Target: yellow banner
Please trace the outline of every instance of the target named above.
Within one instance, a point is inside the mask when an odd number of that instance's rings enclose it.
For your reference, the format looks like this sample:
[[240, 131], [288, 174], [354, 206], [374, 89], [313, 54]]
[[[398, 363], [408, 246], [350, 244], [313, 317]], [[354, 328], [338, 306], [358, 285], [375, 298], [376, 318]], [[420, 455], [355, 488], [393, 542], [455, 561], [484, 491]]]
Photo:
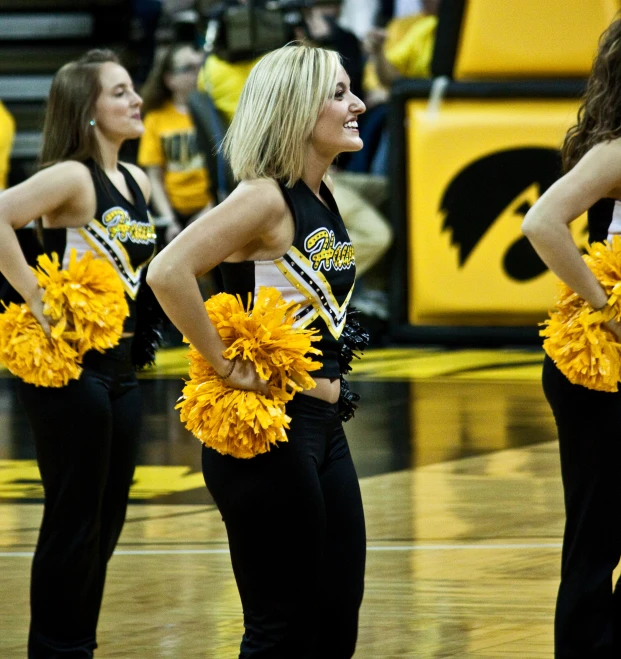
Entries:
[[[411, 100], [407, 106], [408, 155], [409, 321], [414, 324], [530, 324], [542, 319], [555, 298], [556, 277], [545, 268], [521, 231], [521, 223], [527, 211], [560, 174], [559, 147], [567, 130], [576, 120], [577, 102], [534, 100], [446, 100], [438, 113], [429, 113], [426, 100]], [[586, 243], [585, 216], [571, 224], [577, 243]]]

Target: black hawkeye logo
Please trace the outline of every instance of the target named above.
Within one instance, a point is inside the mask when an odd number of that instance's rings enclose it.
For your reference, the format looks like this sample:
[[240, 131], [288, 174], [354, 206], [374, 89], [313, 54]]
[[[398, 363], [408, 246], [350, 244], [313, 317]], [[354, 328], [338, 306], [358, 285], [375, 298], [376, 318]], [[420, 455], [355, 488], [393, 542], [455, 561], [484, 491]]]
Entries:
[[[510, 215], [518, 225], [539, 196], [545, 192], [561, 175], [561, 162], [559, 150], [549, 148], [517, 148], [494, 153], [478, 160], [461, 170], [448, 186], [441, 202], [441, 210], [444, 215], [443, 231], [451, 231], [451, 242], [458, 250], [459, 267], [463, 268], [473, 251], [496, 222]], [[502, 257], [503, 269], [509, 278], [519, 281], [529, 281], [548, 270], [525, 237], [521, 235], [507, 247]]]

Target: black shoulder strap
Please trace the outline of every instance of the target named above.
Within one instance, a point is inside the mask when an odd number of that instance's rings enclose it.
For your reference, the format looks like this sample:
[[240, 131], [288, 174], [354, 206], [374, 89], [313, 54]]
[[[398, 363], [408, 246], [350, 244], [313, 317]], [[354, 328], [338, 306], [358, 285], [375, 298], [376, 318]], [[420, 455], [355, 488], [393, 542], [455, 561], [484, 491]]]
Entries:
[[134, 200], [134, 206], [142, 213], [146, 215], [147, 209], [146, 201], [142, 190], [128, 169], [123, 165], [119, 163], [118, 166], [123, 175]]
[[614, 209], [615, 200], [610, 198], [602, 198], [589, 209], [588, 214], [589, 241], [593, 242], [600, 242], [606, 240]]

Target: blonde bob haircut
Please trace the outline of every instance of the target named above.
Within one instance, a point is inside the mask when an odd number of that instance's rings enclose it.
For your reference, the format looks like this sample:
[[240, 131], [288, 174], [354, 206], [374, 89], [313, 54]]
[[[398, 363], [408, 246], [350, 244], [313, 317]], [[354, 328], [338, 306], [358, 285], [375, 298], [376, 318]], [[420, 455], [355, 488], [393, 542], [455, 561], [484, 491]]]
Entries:
[[252, 70], [246, 82], [237, 108], [223, 143], [223, 149], [236, 180], [267, 178], [276, 179], [291, 188], [302, 176], [307, 148], [317, 120], [327, 101], [334, 97], [341, 58], [336, 52], [296, 42], [271, 52], [261, 59]]

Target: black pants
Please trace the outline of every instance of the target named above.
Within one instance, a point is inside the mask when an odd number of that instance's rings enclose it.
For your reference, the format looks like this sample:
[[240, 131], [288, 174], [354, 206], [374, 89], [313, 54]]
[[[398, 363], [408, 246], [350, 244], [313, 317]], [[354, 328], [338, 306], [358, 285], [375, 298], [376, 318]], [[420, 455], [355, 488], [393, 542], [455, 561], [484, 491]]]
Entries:
[[618, 583], [613, 593], [612, 574], [621, 557], [621, 393], [598, 392], [570, 383], [546, 356], [543, 372], [544, 391], [553, 411], [558, 429], [566, 518], [562, 557], [561, 583], [558, 594], [555, 623], [555, 659], [618, 659], [621, 655], [621, 588]]
[[223, 456], [209, 448], [203, 448], [203, 471], [206, 483], [223, 517], [228, 534], [233, 568], [243, 606], [245, 630], [239, 657], [245, 659], [348, 659], [353, 656], [357, 635], [359, 609], [363, 596], [366, 543], [363, 511], [358, 481], [336, 406], [299, 393], [287, 406], [287, 414], [292, 418], [288, 441], [266, 454], [247, 460]]
[[31, 620], [28, 659], [84, 659], [92, 657], [96, 642], [96, 629], [103, 592], [107, 564], [112, 554], [124, 523], [129, 491], [135, 467], [141, 416], [139, 389], [130, 359], [131, 339], [122, 339], [119, 345], [103, 354], [86, 353], [81, 378], [61, 388], [46, 388], [20, 383], [19, 394], [34, 435], [37, 457], [45, 494], [44, 514], [32, 567], [31, 590]]

